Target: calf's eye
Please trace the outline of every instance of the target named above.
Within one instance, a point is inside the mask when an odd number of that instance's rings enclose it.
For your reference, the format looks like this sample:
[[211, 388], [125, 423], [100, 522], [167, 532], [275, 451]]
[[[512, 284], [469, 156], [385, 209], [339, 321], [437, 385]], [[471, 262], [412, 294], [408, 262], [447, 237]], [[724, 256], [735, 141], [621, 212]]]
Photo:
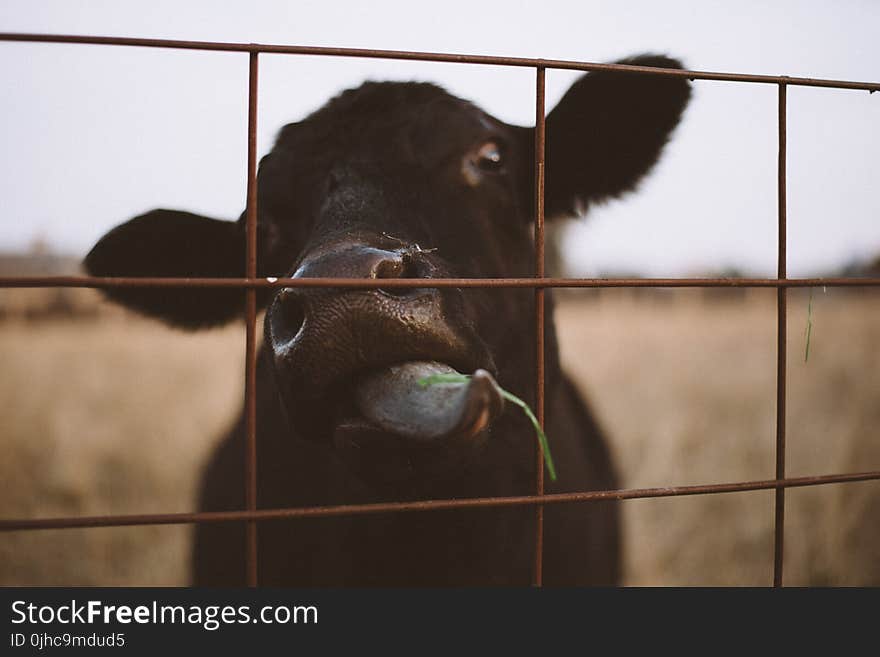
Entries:
[[481, 146], [476, 155], [475, 161], [478, 167], [482, 170], [491, 172], [501, 170], [504, 165], [504, 160], [500, 146], [494, 142], [487, 142]]

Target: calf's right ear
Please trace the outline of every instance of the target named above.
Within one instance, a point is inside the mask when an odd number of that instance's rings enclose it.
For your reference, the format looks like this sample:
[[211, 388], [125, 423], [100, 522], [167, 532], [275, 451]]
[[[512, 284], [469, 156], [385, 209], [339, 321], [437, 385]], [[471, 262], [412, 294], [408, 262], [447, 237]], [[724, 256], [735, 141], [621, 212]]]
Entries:
[[[585, 75], [575, 82], [546, 118], [546, 213], [548, 217], [576, 214], [591, 204], [615, 197], [633, 189], [655, 164], [687, 105], [691, 94], [690, 83], [683, 77], [668, 77], [647, 73], [626, 73], [610, 71], [596, 71]], [[682, 69], [680, 61], [665, 56], [647, 54], [615, 62], [619, 64], [656, 68]]]
[[[101, 238], [85, 258], [84, 265], [89, 275], [106, 277], [244, 277], [244, 231], [242, 222], [221, 221], [186, 212], [158, 209], [137, 217], [113, 229]], [[240, 315], [243, 309], [244, 295], [240, 288], [175, 288], [119, 287], [104, 289], [108, 297], [125, 306], [179, 327], [194, 329], [224, 323]]]

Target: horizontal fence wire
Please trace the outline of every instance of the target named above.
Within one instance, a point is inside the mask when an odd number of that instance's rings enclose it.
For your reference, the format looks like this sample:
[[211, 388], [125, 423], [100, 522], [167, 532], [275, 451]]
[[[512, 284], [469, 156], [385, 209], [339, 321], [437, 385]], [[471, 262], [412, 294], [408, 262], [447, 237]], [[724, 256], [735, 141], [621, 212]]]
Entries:
[[[244, 456], [246, 476], [246, 510], [237, 511], [17, 519], [0, 520], [0, 532], [48, 529], [227, 522], [247, 522], [247, 582], [252, 586], [257, 585], [257, 521], [506, 506], [535, 506], [537, 516], [536, 555], [533, 583], [541, 585], [542, 508], [547, 504], [671, 497], [766, 490], [776, 490], [774, 584], [782, 585], [784, 514], [784, 492], [786, 488], [880, 480], [880, 471], [785, 478], [785, 368], [786, 292], [792, 288], [819, 287], [880, 287], [880, 277], [787, 278], [785, 256], [785, 92], [788, 85], [873, 91], [880, 90], [880, 83], [784, 76], [725, 73], [548, 59], [387, 50], [92, 36], [0, 33], [0, 42], [62, 43], [250, 53], [248, 137], [248, 198], [245, 278], [106, 277], [76, 276], [0, 276], [0, 288], [65, 287], [94, 288], [239, 288], [245, 290], [247, 326], [245, 405], [247, 448]], [[537, 398], [538, 414], [543, 424], [543, 291], [547, 288], [769, 288], [777, 289], [778, 327], [777, 382], [777, 458], [775, 479], [704, 485], [544, 494], [540, 450], [538, 449], [536, 495], [277, 509], [257, 509], [255, 377], [256, 343], [256, 289], [302, 287], [365, 289], [425, 288], [532, 288], [536, 295]], [[434, 279], [381, 279], [257, 277], [256, 228], [257, 215], [255, 134], [256, 130], [257, 61], [259, 53], [385, 59], [535, 68], [539, 77], [536, 89], [536, 206], [536, 272], [534, 278]], [[543, 99], [544, 73], [546, 69], [601, 71], [729, 82], [776, 84], [779, 90], [779, 257], [777, 278], [545, 278], [543, 267]]]
[[523, 506], [676, 497], [712, 494], [739, 493], [766, 490], [873, 481], [880, 481], [880, 470], [829, 475], [809, 476], [700, 485], [608, 490], [521, 496], [489, 497], [341, 505], [241, 511], [125, 515], [15, 519], [0, 520], [0, 532], [99, 527], [115, 527], [141, 525], [172, 525], [219, 522], [259, 521], [365, 515], [400, 512], [426, 512], [453, 509]]
[[14, 42], [57, 43], [126, 46], [191, 50], [259, 53], [421, 61], [429, 62], [502, 66], [587, 71], [610, 71], [624, 73], [641, 73], [698, 80], [775, 84], [784, 83], [790, 85], [874, 91], [880, 90], [880, 82], [865, 82], [815, 78], [700, 71], [549, 59], [373, 49], [199, 41], [95, 36], [12, 33], [0, 33], [0, 41]]
[[880, 277], [830, 277], [781, 279], [771, 278], [503, 278], [363, 279], [325, 277], [317, 278], [216, 278], [130, 277], [50, 276], [0, 276], [0, 288], [70, 287], [103, 289], [132, 287], [179, 288], [329, 288], [368, 289], [421, 288], [782, 288], [839, 287], [880, 287]]

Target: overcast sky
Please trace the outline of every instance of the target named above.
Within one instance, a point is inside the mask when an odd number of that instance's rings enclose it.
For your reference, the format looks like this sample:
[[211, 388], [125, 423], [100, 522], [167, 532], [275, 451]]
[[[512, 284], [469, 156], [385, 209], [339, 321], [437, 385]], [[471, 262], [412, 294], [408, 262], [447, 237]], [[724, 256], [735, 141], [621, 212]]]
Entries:
[[[0, 31], [58, 33], [417, 50], [607, 62], [639, 52], [663, 52], [682, 58], [691, 69], [880, 81], [880, 1], [800, 2], [719, 2], [447, 0], [422, 4], [413, 0], [245, 2], [154, 0], [150, 2], [4, 0], [0, 6]], [[0, 112], [0, 199], [0, 251], [26, 247], [38, 235], [60, 250], [83, 254], [100, 235], [119, 222], [155, 207], [179, 208], [232, 219], [244, 208], [246, 162], [247, 55], [102, 46], [0, 43], [0, 71], [4, 92]], [[761, 275], [776, 275], [776, 87], [769, 85], [697, 81], [694, 99], [662, 162], [637, 193], [594, 210], [569, 233], [565, 250], [575, 274], [623, 271], [663, 277], [734, 266]], [[880, 142], [880, 94], [792, 87], [789, 91], [789, 273], [795, 276], [826, 272], [855, 259], [880, 255], [880, 195], [877, 190]], [[260, 56], [259, 154], [266, 153], [281, 125], [301, 118], [340, 90], [368, 79], [431, 80], [475, 102], [506, 122], [533, 123], [534, 71], [528, 69], [293, 56]], [[577, 74], [549, 70], [547, 104], [551, 108]]]

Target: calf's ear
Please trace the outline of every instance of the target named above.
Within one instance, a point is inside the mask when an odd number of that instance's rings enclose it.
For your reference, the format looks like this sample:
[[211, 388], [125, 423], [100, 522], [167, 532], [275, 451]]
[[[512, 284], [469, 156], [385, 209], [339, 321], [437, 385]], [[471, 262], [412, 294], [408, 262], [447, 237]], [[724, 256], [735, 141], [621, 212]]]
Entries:
[[[84, 265], [89, 275], [107, 277], [244, 277], [244, 233], [241, 222], [220, 221], [186, 212], [158, 209], [137, 217], [113, 229], [101, 238], [85, 258]], [[125, 306], [165, 321], [173, 325], [192, 329], [220, 324], [239, 316], [243, 309], [244, 292], [237, 288], [163, 288], [120, 287], [104, 289], [108, 297]]]
[[[576, 214], [590, 204], [611, 198], [633, 189], [658, 160], [663, 147], [680, 119], [690, 97], [690, 84], [686, 78], [647, 74], [600, 71], [586, 74], [576, 81], [548, 116], [546, 122], [546, 151], [545, 210], [548, 217]], [[682, 69], [680, 61], [659, 55], [640, 55], [616, 63], [631, 65]]]

